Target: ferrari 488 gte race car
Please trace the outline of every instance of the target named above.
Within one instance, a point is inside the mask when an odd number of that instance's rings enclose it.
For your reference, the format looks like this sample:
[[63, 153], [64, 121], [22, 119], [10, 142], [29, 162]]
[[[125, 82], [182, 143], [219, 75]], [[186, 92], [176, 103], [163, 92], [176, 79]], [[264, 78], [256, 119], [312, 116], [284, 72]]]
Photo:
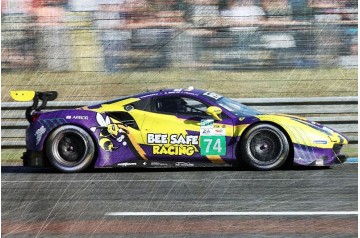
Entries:
[[[78, 172], [90, 167], [188, 167], [220, 164], [237, 166], [246, 165], [259, 170], [270, 170], [279, 168], [286, 164], [293, 164], [309, 166], [329, 166], [346, 161], [346, 156], [340, 154], [341, 147], [348, 142], [347, 138], [336, 131], [314, 122], [294, 116], [275, 114], [263, 114], [236, 101], [211, 92], [190, 88], [186, 89], [177, 89], [148, 92], [133, 96], [124, 97], [94, 105], [77, 108], [44, 112], [47, 101], [55, 100], [57, 92], [12, 91], [12, 97], [18, 101], [34, 100], [33, 105], [26, 110], [26, 117], [30, 124], [26, 131], [26, 143], [27, 149], [23, 157], [24, 166], [46, 166], [51, 165], [62, 172]], [[43, 103], [38, 106], [39, 100]]]

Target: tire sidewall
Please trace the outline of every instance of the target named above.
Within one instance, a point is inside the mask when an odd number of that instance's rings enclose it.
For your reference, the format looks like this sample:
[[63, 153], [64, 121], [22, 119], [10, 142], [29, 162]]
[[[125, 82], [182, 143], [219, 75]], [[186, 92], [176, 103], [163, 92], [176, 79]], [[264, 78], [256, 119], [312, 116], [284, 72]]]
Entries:
[[[66, 125], [58, 128], [53, 131], [50, 135], [46, 143], [46, 152], [49, 162], [57, 169], [63, 172], [78, 172], [83, 171], [88, 168], [91, 163], [93, 159], [95, 150], [93, 141], [90, 135], [83, 129], [77, 126], [71, 125]], [[59, 154], [58, 147], [60, 141], [63, 137], [65, 133], [73, 133], [79, 136], [83, 141], [85, 145], [85, 149], [84, 154], [82, 158], [79, 162], [74, 165], [67, 165]]]
[[[284, 133], [277, 127], [273, 125], [269, 124], [261, 123], [251, 127], [245, 132], [244, 136], [241, 140], [240, 147], [241, 157], [244, 162], [251, 167], [260, 170], [271, 170], [280, 168], [286, 161], [289, 155], [290, 149], [288, 140]], [[273, 162], [269, 164], [262, 164], [257, 162], [255, 158], [250, 151], [250, 142], [249, 138], [255, 133], [261, 130], [265, 130], [269, 131], [277, 136], [282, 144], [281, 147], [278, 158]]]

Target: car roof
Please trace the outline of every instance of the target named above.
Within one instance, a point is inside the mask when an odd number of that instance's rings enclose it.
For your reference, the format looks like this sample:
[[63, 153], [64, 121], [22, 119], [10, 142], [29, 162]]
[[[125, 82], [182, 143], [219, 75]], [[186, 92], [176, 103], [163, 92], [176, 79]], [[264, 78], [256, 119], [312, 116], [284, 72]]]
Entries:
[[210, 97], [203, 96], [207, 91], [199, 89], [195, 89], [192, 87], [185, 89], [180, 88], [176, 89], [164, 89], [156, 91], [146, 92], [135, 95], [133, 95], [117, 98], [94, 105], [90, 105], [89, 108], [94, 108], [98, 107], [103, 104], [110, 104], [118, 102], [131, 98], [148, 99], [153, 97], [162, 96], [188, 96], [202, 99], [206, 101], [212, 101]]
[[206, 91], [203, 90], [190, 88], [186, 89], [179, 88], [177, 89], [164, 89], [156, 91], [142, 93], [137, 95], [134, 95], [134, 97], [143, 99], [145, 98], [157, 96], [168, 96], [175, 95], [173, 96], [185, 95], [196, 96], [200, 96], [206, 92]]

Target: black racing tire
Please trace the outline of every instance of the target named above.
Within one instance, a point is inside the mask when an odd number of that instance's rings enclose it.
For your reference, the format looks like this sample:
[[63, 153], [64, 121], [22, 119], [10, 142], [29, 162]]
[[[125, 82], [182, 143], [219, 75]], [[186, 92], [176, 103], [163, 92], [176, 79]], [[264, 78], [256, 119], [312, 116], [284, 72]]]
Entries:
[[261, 123], [253, 126], [248, 129], [241, 140], [240, 145], [241, 158], [246, 164], [255, 169], [260, 170], [272, 170], [277, 169], [284, 165], [289, 155], [290, 150], [289, 143], [285, 134], [277, 127], [273, 125], [269, 124]]
[[92, 161], [95, 153], [95, 148], [94, 143], [90, 135], [83, 129], [77, 126], [71, 125], [66, 125], [58, 128], [53, 131], [49, 137], [46, 143], [46, 152], [49, 162], [57, 169], [63, 172], [78, 172], [83, 171], [88, 168]]

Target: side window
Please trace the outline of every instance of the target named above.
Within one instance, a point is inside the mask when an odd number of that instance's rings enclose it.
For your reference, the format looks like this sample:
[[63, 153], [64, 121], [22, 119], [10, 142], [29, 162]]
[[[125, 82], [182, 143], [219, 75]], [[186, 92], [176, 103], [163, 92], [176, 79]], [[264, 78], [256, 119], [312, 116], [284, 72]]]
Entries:
[[151, 107], [150, 103], [151, 104], [149, 99], [141, 99], [141, 100], [125, 105], [124, 108], [126, 111], [131, 111], [132, 109], [136, 109], [141, 110], [150, 111], [150, 105]]
[[207, 113], [206, 115], [207, 106], [201, 102], [191, 98], [183, 97], [173, 97], [169, 96], [171, 97], [160, 97], [155, 99], [155, 111], [158, 112], [168, 114], [181, 114], [197, 116], [208, 117]]

